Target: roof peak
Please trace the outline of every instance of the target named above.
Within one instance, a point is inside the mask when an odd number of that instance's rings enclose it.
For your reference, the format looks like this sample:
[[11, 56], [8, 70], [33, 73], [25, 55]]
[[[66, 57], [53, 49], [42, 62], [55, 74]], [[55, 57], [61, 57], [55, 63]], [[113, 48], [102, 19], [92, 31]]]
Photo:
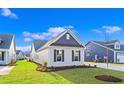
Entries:
[[91, 41], [97, 42], [106, 43], [110, 43], [119, 42], [119, 40], [115, 40], [103, 41], [99, 41], [93, 40]]

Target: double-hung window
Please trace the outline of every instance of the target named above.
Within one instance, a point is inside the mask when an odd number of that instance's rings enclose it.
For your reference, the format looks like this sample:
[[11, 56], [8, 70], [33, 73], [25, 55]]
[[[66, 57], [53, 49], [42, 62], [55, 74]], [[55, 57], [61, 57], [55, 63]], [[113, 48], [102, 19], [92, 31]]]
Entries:
[[64, 50], [54, 50], [54, 62], [64, 62]]
[[80, 50], [72, 50], [72, 61], [80, 61]]

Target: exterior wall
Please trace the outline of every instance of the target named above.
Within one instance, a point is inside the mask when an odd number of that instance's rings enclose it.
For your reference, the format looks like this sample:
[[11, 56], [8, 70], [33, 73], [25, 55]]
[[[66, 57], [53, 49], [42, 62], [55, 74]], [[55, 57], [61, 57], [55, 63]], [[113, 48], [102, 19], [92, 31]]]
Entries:
[[[50, 46], [49, 48], [48, 55], [49, 53], [48, 60], [48, 67], [56, 67], [69, 66], [75, 66], [73, 65], [77, 66], [85, 64], [84, 63], [84, 48], [74, 47], [68, 47], [54, 46]], [[64, 62], [54, 62], [54, 49], [58, 50], [56, 49], [60, 50], [58, 49], [64, 50]], [[80, 52], [81, 58], [80, 56], [81, 60], [82, 61], [72, 61], [72, 50], [80, 50]]]
[[34, 48], [34, 44], [32, 42], [32, 47], [30, 55], [30, 59], [33, 61], [35, 61], [35, 57], [36, 53]]
[[47, 62], [48, 64], [48, 49], [45, 49], [41, 51], [36, 53], [36, 55], [35, 62], [40, 64], [44, 64], [44, 62]]
[[11, 61], [16, 61], [16, 53], [15, 49], [14, 38], [13, 39], [11, 43], [11, 46], [10, 46], [8, 58], [9, 58], [8, 60], [8, 64], [7, 62], [8, 65]]
[[[98, 62], [103, 62], [107, 61], [103, 58], [106, 56], [107, 56], [107, 49], [96, 44], [90, 42], [90, 43], [86, 45], [85, 56], [85, 61], [94, 61], [95, 59], [95, 55], [99, 56], [98, 57]], [[110, 50], [108, 50], [108, 61], [110, 62], [114, 62], [114, 51]]]

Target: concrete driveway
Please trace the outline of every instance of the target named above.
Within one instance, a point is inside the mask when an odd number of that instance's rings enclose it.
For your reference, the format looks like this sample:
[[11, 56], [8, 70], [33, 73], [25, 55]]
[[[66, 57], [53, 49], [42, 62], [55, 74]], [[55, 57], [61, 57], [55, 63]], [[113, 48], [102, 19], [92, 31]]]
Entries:
[[95, 63], [89, 62], [85, 62], [86, 65], [90, 64], [91, 65], [95, 65], [100, 68], [111, 69], [113, 70], [122, 71], [124, 72], [124, 66], [119, 66], [115, 64], [116, 65], [110, 64], [108, 64], [108, 68], [107, 68], [107, 64], [105, 63]]
[[15, 66], [0, 66], [0, 75], [6, 75], [10, 73], [11, 71]]

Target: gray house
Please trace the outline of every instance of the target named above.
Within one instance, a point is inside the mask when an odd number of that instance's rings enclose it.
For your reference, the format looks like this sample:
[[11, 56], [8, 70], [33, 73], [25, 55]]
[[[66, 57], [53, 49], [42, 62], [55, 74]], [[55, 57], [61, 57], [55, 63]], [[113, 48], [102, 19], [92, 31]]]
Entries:
[[0, 34], [0, 65], [6, 65], [14, 61], [16, 61], [16, 53], [15, 49], [14, 36], [10, 34]]
[[53, 38], [46, 42], [47, 41], [34, 41], [32, 44], [32, 53], [31, 51], [32, 59], [37, 63], [42, 64], [47, 63], [47, 67], [54, 67], [71, 66], [76, 66], [83, 65], [84, 63], [84, 49], [85, 49], [81, 42], [75, 35], [71, 30], [67, 29], [67, 30], [61, 33], [57, 36]]
[[85, 61], [93, 61], [104, 62], [109, 61], [107, 62], [118, 63], [124, 63], [124, 46], [123, 44], [119, 44], [121, 43], [117, 40], [112, 40], [114, 41], [103, 42], [105, 41], [101, 42], [103, 41], [91, 41], [86, 44], [85, 57]]

